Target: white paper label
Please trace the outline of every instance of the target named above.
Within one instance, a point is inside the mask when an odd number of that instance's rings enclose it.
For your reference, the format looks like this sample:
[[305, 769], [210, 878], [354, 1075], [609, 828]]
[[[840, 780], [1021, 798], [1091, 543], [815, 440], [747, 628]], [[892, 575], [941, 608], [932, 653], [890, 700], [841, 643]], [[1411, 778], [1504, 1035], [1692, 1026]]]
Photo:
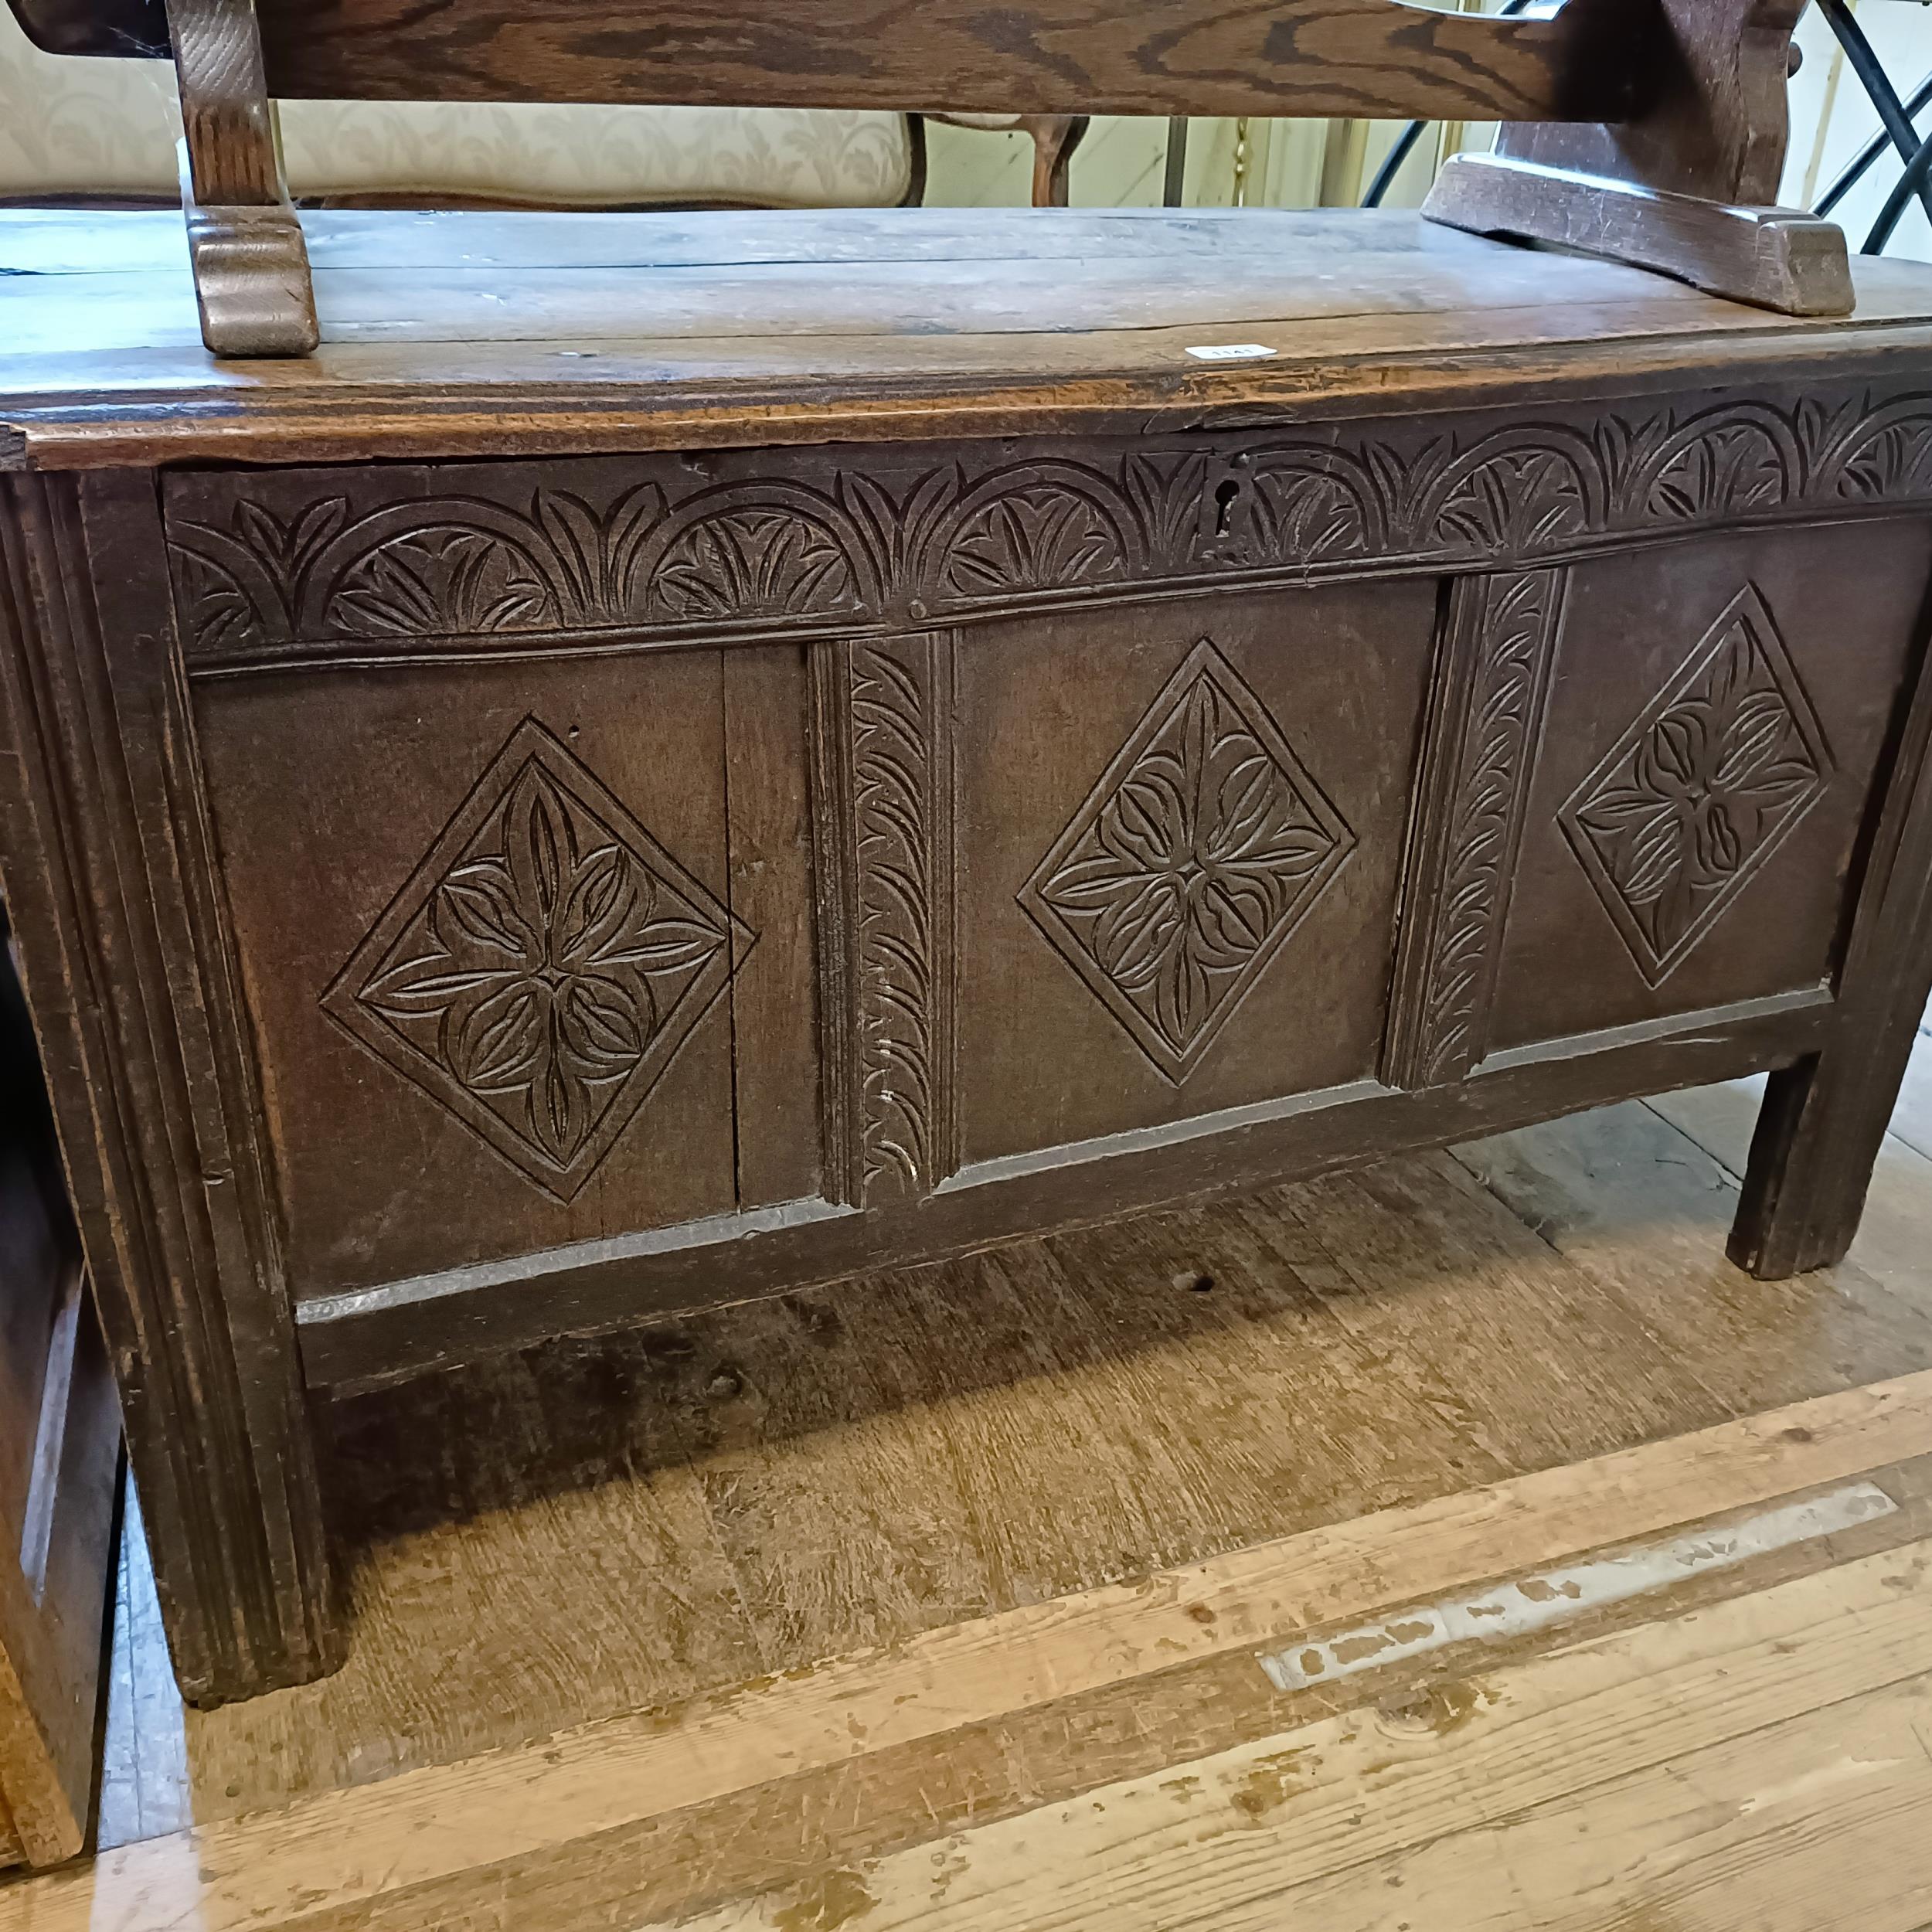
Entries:
[[1186, 347], [1185, 353], [1203, 361], [1231, 361], [1267, 359], [1274, 357], [1279, 352], [1274, 349], [1257, 344], [1236, 344]]

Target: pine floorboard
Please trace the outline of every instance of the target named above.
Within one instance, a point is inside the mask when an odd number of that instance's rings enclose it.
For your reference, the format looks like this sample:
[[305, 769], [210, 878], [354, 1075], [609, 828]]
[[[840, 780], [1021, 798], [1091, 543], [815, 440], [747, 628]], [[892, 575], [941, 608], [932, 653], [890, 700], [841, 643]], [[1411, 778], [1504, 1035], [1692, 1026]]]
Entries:
[[[1347, 1175], [1044, 1240], [597, 1342], [556, 1345], [326, 1410], [327, 1481], [355, 1618], [350, 1663], [325, 1682], [205, 1713], [181, 1710], [136, 1530], [128, 1539], [112, 1663], [100, 1844], [246, 1842], [253, 1818], [521, 1757], [539, 1780], [546, 1740], [639, 1721], [668, 1726], [839, 1658], [882, 1655], [1267, 1548], [1683, 1440], [1743, 1419], [1932, 1371], [1932, 1036], [1923, 1036], [1858, 1245], [1840, 1268], [1782, 1284], [1753, 1283], [1723, 1259], [1756, 1095], [1750, 1082], [1631, 1104]], [[702, 1909], [733, 1926], [831, 1927], [846, 1901], [872, 1925], [896, 1923], [922, 1847], [1033, 1815], [1081, 1791], [1217, 1754], [1347, 1713], [1257, 1699], [1250, 1652], [1161, 1676], [1091, 1686], [1072, 1703], [978, 1717], [947, 1737], [943, 1763], [918, 1739], [784, 1774], [526, 1858], [342, 1908], [342, 1927], [649, 1923]], [[1055, 1923], [1050, 1861], [1030, 1902], [932, 1913], [932, 1927]], [[1874, 1536], [1932, 1533], [1922, 1467], [1905, 1460], [1900, 1522]], [[1542, 1872], [1587, 1808], [1550, 1811], [1523, 1844]], [[1778, 1749], [1834, 1749], [1830, 1716], [1792, 1709]], [[1750, 1832], [1709, 1852], [1748, 1866], [1768, 1899], [1784, 1883]], [[1649, 1785], [1611, 1793], [1636, 1845], [1657, 1824]], [[1685, 1926], [1747, 1922], [1689, 1910], [1709, 1867], [1691, 1859], [1672, 1907]], [[1600, 1883], [1606, 1917], [1547, 1922], [1624, 1926], [1614, 1860]], [[1845, 1927], [1918, 1927], [1883, 1900]], [[1256, 1913], [1316, 1904], [1264, 1883]], [[1836, 1550], [1770, 1566], [1777, 1589]], [[1427, 1670], [1389, 1695], [1432, 1696], [1448, 1679]], [[1635, 1629], [1629, 1611], [1592, 1626], [1604, 1643]], [[300, 1915], [305, 1932], [335, 1927], [333, 1909]], [[1430, 1925], [1532, 1923], [1477, 1913]]]

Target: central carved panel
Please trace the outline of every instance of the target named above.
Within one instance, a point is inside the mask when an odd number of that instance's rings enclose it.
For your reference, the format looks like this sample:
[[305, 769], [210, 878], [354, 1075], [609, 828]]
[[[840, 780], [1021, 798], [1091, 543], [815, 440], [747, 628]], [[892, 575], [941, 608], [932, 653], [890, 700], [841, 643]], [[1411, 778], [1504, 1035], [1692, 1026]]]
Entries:
[[1825, 791], [1835, 767], [1815, 712], [1758, 592], [1747, 587], [1704, 636], [1684, 666], [1563, 806], [1559, 820], [1566, 838], [1646, 981], [1657, 986], [1685, 959]]
[[527, 719], [486, 770], [420, 866], [325, 995], [323, 1008], [362, 1043], [451, 1111], [541, 1188], [567, 1202], [589, 1178], [752, 944], [753, 936], [653, 838], [594, 774], [542, 725]]
[[1169, 1080], [1179, 1085], [1197, 1066], [1240, 1002], [1355, 847], [1355, 835], [1298, 760], [1259, 698], [1212, 641], [1203, 638], [1169, 681], [1019, 896], [1039, 928]]

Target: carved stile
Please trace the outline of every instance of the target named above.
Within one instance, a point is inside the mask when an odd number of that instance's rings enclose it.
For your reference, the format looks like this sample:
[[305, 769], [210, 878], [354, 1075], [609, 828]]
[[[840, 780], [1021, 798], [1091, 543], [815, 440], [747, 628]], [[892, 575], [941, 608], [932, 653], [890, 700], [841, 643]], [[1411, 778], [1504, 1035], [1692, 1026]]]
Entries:
[[165, 570], [155, 496], [149, 478], [111, 471], [83, 481], [19, 478], [0, 499], [0, 713], [7, 730], [8, 897], [40, 1028], [96, 1299], [115, 1364], [164, 1605], [188, 1607], [170, 1621], [174, 1666], [189, 1697], [209, 1702], [313, 1677], [341, 1661], [344, 1632], [334, 1617], [314, 1463], [288, 1334], [288, 1303], [260, 1135], [260, 1107], [221, 916], [191, 709], [165, 609]]
[[954, 1091], [956, 979], [952, 749], [952, 635], [932, 633], [814, 648], [815, 818], [820, 907], [819, 966], [828, 1188], [849, 1205], [873, 1206], [917, 1197], [936, 1188], [957, 1165]]
[[1481, 1060], [1508, 910], [1510, 886], [1543, 718], [1566, 573], [1552, 570], [1459, 579], [1452, 585], [1414, 809], [1383, 1077], [1389, 1084], [1413, 1090], [1463, 1077]]

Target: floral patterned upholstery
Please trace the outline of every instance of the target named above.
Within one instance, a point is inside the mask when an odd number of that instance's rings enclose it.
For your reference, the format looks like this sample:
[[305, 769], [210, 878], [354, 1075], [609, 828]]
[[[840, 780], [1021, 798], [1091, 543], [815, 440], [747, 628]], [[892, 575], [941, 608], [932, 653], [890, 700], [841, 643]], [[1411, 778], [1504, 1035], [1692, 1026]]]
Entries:
[[[906, 116], [892, 113], [699, 107], [607, 107], [539, 104], [471, 105], [294, 101], [281, 108], [287, 175], [298, 197], [425, 195], [568, 203], [739, 202], [765, 206], [890, 206], [905, 199], [914, 184], [913, 145]], [[52, 57], [30, 46], [10, 12], [0, 10], [0, 200], [85, 195], [174, 198], [177, 192], [175, 148], [182, 131], [171, 66], [163, 62]]]

